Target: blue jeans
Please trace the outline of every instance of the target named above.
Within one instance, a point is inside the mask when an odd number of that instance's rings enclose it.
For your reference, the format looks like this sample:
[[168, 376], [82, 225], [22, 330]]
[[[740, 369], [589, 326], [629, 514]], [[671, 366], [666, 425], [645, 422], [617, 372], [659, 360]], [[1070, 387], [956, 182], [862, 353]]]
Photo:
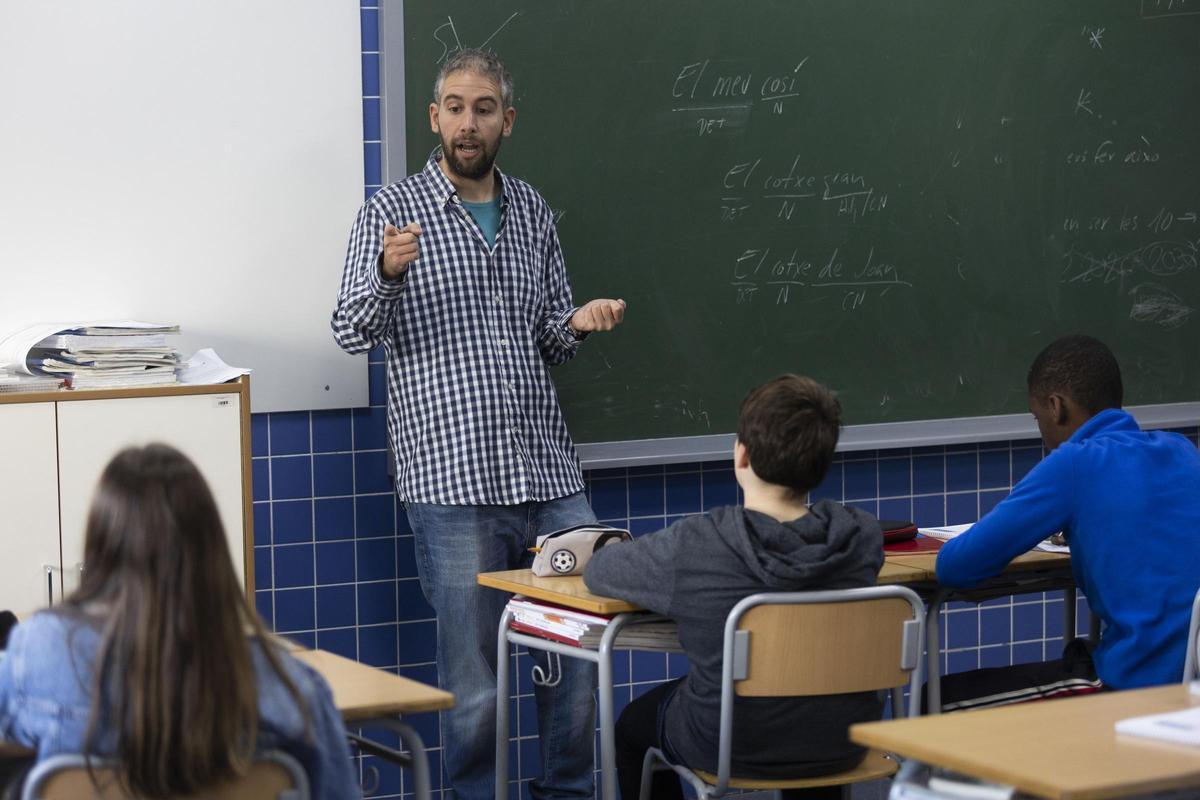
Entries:
[[[456, 696], [455, 708], [440, 715], [444, 767], [459, 800], [481, 800], [494, 797], [495, 721], [497, 636], [499, 621], [510, 595], [477, 585], [476, 573], [530, 566], [533, 556], [528, 550], [539, 535], [596, 519], [583, 492], [563, 498], [508, 506], [455, 506], [407, 503], [407, 515], [415, 535], [418, 571], [423, 592], [438, 617], [437, 664], [441, 686]], [[543, 775], [529, 786], [533, 798], [593, 798], [596, 665], [579, 659], [562, 658], [562, 681], [556, 687], [535, 687]], [[533, 658], [546, 669], [546, 653], [532, 650]]]

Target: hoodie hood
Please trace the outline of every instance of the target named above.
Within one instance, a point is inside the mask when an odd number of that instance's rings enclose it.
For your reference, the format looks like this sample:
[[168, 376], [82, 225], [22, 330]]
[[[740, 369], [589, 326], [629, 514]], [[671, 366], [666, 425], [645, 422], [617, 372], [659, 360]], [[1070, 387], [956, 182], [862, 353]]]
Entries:
[[795, 520], [783, 523], [763, 513], [736, 506], [719, 508], [712, 511], [716, 528], [729, 546], [756, 576], [773, 589], [790, 590], [816, 585], [824, 589], [834, 589], [873, 584], [883, 562], [883, 539], [878, 521], [866, 512], [828, 500], [822, 500], [812, 506], [807, 514]]

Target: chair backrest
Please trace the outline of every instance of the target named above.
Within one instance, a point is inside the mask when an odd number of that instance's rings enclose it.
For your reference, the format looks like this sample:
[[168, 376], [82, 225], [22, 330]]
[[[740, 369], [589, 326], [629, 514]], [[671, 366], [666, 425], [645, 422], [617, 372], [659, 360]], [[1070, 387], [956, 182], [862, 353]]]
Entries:
[[1193, 601], [1189, 627], [1185, 664], [1182, 681], [1187, 683], [1197, 678], [1197, 669], [1198, 657], [1197, 648], [1200, 644], [1197, 639], [1200, 632], [1200, 590], [1198, 590]]
[[[109, 761], [91, 759], [92, 769], [90, 775], [84, 755], [71, 754], [54, 756], [38, 763], [26, 778], [20, 800], [138, 800], [123, 789], [117, 777], [118, 772]], [[309, 800], [310, 794], [306, 773], [296, 760], [282, 751], [268, 751], [258, 755], [247, 774], [238, 780], [189, 797], [188, 800]]]
[[855, 589], [807, 592], [760, 593], [743, 599], [728, 614], [725, 627], [717, 790], [722, 793], [728, 784], [731, 758], [734, 700], [736, 696], [787, 696], [820, 695], [888, 689], [909, 683], [909, 716], [917, 716], [920, 707], [922, 648], [924, 643], [925, 603], [909, 588], [897, 586], [877, 586]]

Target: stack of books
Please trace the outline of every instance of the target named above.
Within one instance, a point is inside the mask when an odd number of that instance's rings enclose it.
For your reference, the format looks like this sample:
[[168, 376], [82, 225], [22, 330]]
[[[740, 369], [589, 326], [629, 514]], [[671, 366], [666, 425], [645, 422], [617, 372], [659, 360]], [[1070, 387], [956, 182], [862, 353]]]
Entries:
[[169, 343], [166, 336], [179, 333], [179, 326], [140, 325], [135, 327], [97, 325], [65, 330], [42, 339], [30, 350], [26, 363], [33, 372], [65, 379], [70, 388], [85, 389], [136, 387], [177, 383], [176, 371], [180, 363], [180, 351]]
[[[589, 613], [515, 595], [508, 603], [508, 608], [512, 613], [511, 629], [556, 641], [589, 649], [596, 649], [612, 617]], [[678, 640], [677, 625], [672, 621], [647, 615], [647, 620], [629, 623], [619, 633], [614, 644], [618, 648], [644, 649], [668, 652], [684, 652]]]
[[63, 379], [59, 377], [37, 375], [35, 376], [16, 371], [16, 368], [0, 366], [0, 393], [55, 391], [62, 387], [64, 383]]

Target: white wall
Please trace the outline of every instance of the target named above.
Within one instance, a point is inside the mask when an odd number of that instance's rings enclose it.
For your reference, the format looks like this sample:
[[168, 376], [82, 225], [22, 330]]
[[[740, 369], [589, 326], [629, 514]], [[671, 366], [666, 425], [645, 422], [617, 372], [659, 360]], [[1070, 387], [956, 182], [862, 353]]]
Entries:
[[4, 0], [0, 5], [0, 335], [29, 322], [81, 318], [134, 318], [181, 324], [184, 353], [210, 345], [229, 363], [254, 369], [252, 407], [255, 412], [366, 406], [366, 358], [343, 355], [333, 342], [327, 322], [334, 303], [350, 225], [363, 197], [360, 37], [358, 9], [353, 4], [320, 0]]

